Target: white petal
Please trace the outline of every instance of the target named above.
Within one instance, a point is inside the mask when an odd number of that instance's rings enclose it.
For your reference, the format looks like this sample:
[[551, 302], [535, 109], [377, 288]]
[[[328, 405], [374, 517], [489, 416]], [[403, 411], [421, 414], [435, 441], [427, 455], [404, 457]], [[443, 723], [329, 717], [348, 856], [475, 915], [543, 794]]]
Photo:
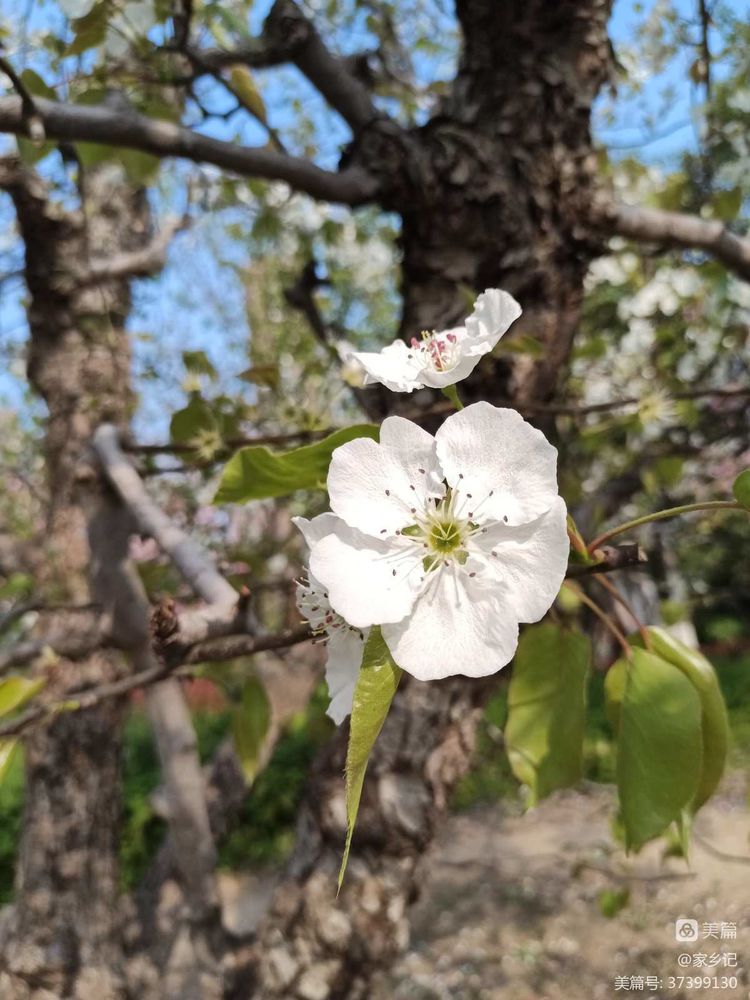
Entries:
[[310, 558], [310, 571], [324, 586], [333, 609], [351, 625], [360, 628], [385, 622], [397, 622], [409, 613], [421, 585], [420, 580], [422, 573], [420, 547], [407, 539], [393, 538], [383, 541], [364, 534], [342, 523], [336, 534], [329, 535], [313, 546]]
[[[385, 443], [379, 444], [368, 438], [359, 438], [346, 443], [335, 450], [330, 464], [327, 484], [332, 510], [350, 525], [377, 537], [390, 535], [413, 522], [417, 513], [423, 511], [428, 496], [442, 495], [441, 479], [434, 449], [434, 439], [409, 421], [399, 417], [389, 417], [382, 423], [381, 430]], [[398, 443], [399, 434], [403, 436], [403, 443]]]
[[518, 622], [512, 610], [498, 599], [486, 598], [472, 586], [467, 573], [446, 565], [419, 596], [410, 615], [399, 623], [382, 625], [383, 636], [397, 664], [420, 680], [432, 680], [458, 674], [475, 677], [490, 675], [512, 660], [518, 641]]
[[350, 629], [346, 629], [333, 635], [327, 645], [328, 657], [325, 675], [330, 701], [326, 714], [338, 725], [351, 713], [354, 689], [359, 675], [366, 636]]
[[472, 354], [483, 348], [482, 353], [492, 349], [512, 324], [521, 314], [522, 310], [517, 301], [507, 292], [497, 289], [488, 289], [477, 298], [473, 312], [466, 322], [466, 327], [473, 343], [469, 349]]
[[487, 575], [503, 588], [503, 602], [512, 608], [519, 621], [527, 623], [538, 621], [549, 609], [558, 593], [567, 569], [569, 552], [565, 502], [558, 496], [549, 510], [532, 522], [519, 526], [500, 524], [488, 528], [486, 532], [475, 535], [469, 544], [471, 558], [466, 565], [467, 570], [473, 566], [474, 551], [478, 550]]
[[399, 464], [409, 472], [409, 481], [417, 486], [416, 492], [409, 489], [409, 493], [416, 494], [423, 503], [429, 497], [442, 497], [445, 491], [443, 483], [444, 476], [437, 458], [435, 438], [414, 422], [398, 416], [393, 416], [385, 419], [381, 424], [379, 437], [380, 445], [394, 462]]
[[366, 373], [365, 383], [380, 382], [393, 391], [408, 392], [421, 388], [422, 384], [417, 377], [419, 366], [415, 352], [403, 341], [398, 339], [379, 352], [357, 352], [352, 355], [362, 366]]
[[448, 417], [436, 433], [437, 454], [447, 481], [459, 494], [460, 505], [458, 511], [478, 522], [507, 520], [508, 524], [523, 524], [536, 518], [550, 508], [557, 495], [556, 465], [557, 451], [539, 430], [531, 426], [514, 410], [495, 407], [486, 402], [477, 402]]
[[455, 366], [448, 370], [440, 371], [433, 368], [425, 368], [420, 371], [419, 377], [425, 385], [436, 388], [440, 388], [457, 383], [468, 376], [480, 361], [481, 353], [474, 355], [464, 354], [460, 356]]
[[300, 516], [292, 517], [292, 522], [301, 532], [309, 548], [316, 542], [336, 530], [336, 527], [340, 519], [334, 514], [327, 512], [317, 516], [311, 520]]

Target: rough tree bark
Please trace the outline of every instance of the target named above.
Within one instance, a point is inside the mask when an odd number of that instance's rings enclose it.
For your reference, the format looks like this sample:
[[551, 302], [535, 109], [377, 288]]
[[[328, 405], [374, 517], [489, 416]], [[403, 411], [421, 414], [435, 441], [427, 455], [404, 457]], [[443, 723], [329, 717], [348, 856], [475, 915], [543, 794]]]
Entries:
[[[93, 603], [126, 645], [148, 640], [143, 598], [127, 565], [128, 539], [133, 527], [91, 466], [88, 448], [92, 433], [103, 420], [126, 426], [131, 406], [129, 346], [124, 324], [131, 304], [128, 268], [95, 268], [106, 261], [120, 261], [150, 245], [150, 216], [145, 191], [125, 183], [119, 167], [102, 168], [88, 175], [85, 212], [70, 212], [51, 202], [37, 175], [7, 157], [0, 168], [0, 185], [12, 196], [26, 250], [26, 279], [30, 296], [28, 370], [30, 383], [43, 398], [48, 409], [45, 442], [50, 501], [43, 541], [43, 571], [36, 580], [40, 596], [61, 603]], [[114, 700], [82, 713], [63, 714], [26, 740], [27, 789], [16, 898], [3, 944], [0, 992], [11, 1000], [34, 996], [104, 1000], [125, 996], [118, 861], [122, 703]], [[58, 697], [71, 686], [102, 683], [129, 669], [122, 655], [101, 651], [83, 660], [57, 662], [46, 689]], [[64, 633], [67, 623], [63, 612], [49, 625], [56, 634]]]
[[[465, 290], [496, 286], [511, 289], [524, 304], [523, 328], [543, 343], [545, 359], [508, 366], [490, 358], [461, 394], [489, 399], [542, 400], [551, 397], [578, 323], [585, 271], [601, 248], [598, 237], [582, 224], [595, 191], [595, 159], [589, 127], [591, 105], [609, 70], [608, 0], [570, 0], [556, 5], [521, 0], [500, 4], [480, 0], [459, 0], [457, 8], [464, 39], [460, 69], [442, 115], [402, 139], [378, 121], [363, 132], [349, 155], [380, 174], [388, 189], [384, 204], [402, 215], [404, 335], [460, 319], [466, 312]], [[257, 997], [365, 998], [372, 970], [386, 966], [407, 942], [406, 910], [417, 890], [415, 869], [456, 782], [468, 765], [479, 715], [493, 683], [458, 679], [434, 684], [404, 683], [372, 756], [344, 890], [336, 899], [336, 877], [345, 827], [343, 773], [346, 733], [341, 732], [316, 766], [299, 824], [297, 848], [258, 943]]]

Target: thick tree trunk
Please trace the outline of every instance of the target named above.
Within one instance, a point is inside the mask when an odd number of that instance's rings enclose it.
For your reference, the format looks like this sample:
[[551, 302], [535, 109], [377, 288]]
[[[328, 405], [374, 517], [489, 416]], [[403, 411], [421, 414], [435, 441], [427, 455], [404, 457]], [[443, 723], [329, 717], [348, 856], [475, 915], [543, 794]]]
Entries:
[[[12, 195], [26, 249], [26, 277], [30, 295], [29, 379], [49, 409], [45, 445], [51, 499], [44, 542], [46, 573], [38, 583], [40, 594], [59, 602], [98, 602], [107, 614], [123, 596], [116, 577], [127, 555], [128, 528], [87, 463], [87, 444], [96, 425], [104, 419], [124, 424], [130, 407], [129, 352], [123, 325], [131, 302], [126, 279], [88, 284], [80, 279], [91, 253], [101, 257], [116, 251], [137, 249], [149, 238], [149, 215], [145, 194], [123, 183], [118, 168], [102, 169], [88, 178], [88, 219], [50, 203], [36, 176], [19, 165], [4, 161], [2, 185]], [[118, 855], [122, 705], [113, 701], [83, 713], [63, 714], [30, 737], [26, 744], [26, 803], [14, 909], [3, 948], [0, 994], [10, 1000], [32, 996], [102, 1000], [124, 996], [120, 927]], [[60, 661], [51, 673], [47, 689], [59, 695], [71, 686], [107, 681], [126, 668], [120, 655], [101, 652], [79, 662]], [[65, 631], [65, 617], [57, 617], [55, 632]]]
[[[464, 317], [471, 295], [491, 285], [511, 289], [524, 305], [521, 328], [542, 342], [543, 360], [508, 364], [489, 357], [461, 393], [466, 398], [541, 400], [552, 394], [578, 322], [585, 270], [599, 249], [597, 240], [578, 223], [593, 193], [595, 158], [589, 131], [590, 107], [609, 70], [608, 0], [569, 0], [552, 6], [540, 0], [493, 3], [486, 0], [459, 0], [457, 9], [464, 35], [463, 55], [452, 95], [441, 115], [397, 147], [377, 123], [352, 153], [390, 177], [389, 206], [402, 213], [404, 336]], [[298, 829], [297, 850], [259, 941], [257, 997], [365, 998], [372, 970], [387, 965], [408, 941], [407, 907], [417, 893], [416, 867], [455, 785], [469, 764], [478, 717], [494, 682], [458, 678], [439, 683], [406, 682], [398, 694], [371, 760], [345, 885], [337, 899], [336, 878], [346, 825], [342, 776], [347, 732], [341, 731], [316, 767]]]

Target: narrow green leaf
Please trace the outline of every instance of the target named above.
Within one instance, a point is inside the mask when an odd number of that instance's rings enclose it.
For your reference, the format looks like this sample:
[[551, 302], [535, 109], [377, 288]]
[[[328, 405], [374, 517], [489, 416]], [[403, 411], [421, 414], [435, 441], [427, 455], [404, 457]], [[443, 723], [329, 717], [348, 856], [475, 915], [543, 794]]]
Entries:
[[45, 679], [31, 679], [19, 676], [12, 676], [0, 680], [0, 716], [6, 715], [21, 707], [38, 693], [45, 685]]
[[347, 834], [338, 880], [338, 886], [340, 891], [346, 869], [366, 771], [370, 753], [386, 719], [391, 703], [398, 687], [402, 672], [393, 660], [378, 627], [373, 627], [364, 648], [362, 666], [354, 692], [346, 764], [346, 788]]
[[750, 469], [746, 469], [738, 475], [733, 484], [733, 494], [737, 502], [743, 507], [750, 510]]
[[508, 718], [505, 730], [505, 742], [513, 773], [530, 788], [530, 804], [534, 805], [556, 789], [570, 786], [580, 779], [582, 771], [586, 700], [586, 683], [591, 653], [589, 640], [583, 634], [563, 629], [551, 622], [526, 628], [520, 640], [508, 693]]
[[229, 75], [232, 89], [242, 104], [259, 120], [265, 124], [267, 120], [267, 114], [265, 104], [252, 75], [246, 66], [239, 65], [231, 68]]
[[620, 713], [617, 759], [617, 782], [627, 849], [638, 849], [647, 841], [663, 833], [670, 823], [678, 820], [683, 809], [695, 798], [700, 783], [702, 758], [701, 704], [698, 692], [682, 671], [659, 656], [636, 647], [628, 664]]
[[264, 686], [257, 678], [251, 677], [244, 683], [239, 706], [234, 709], [231, 716], [231, 726], [234, 743], [244, 776], [248, 784], [252, 783], [257, 774], [261, 749], [269, 728], [271, 717], [271, 706]]
[[283, 496], [299, 490], [320, 488], [325, 482], [332, 453], [337, 447], [354, 438], [367, 437], [377, 440], [380, 429], [375, 425], [363, 424], [340, 429], [318, 442], [283, 453], [275, 453], [263, 446], [252, 446], [241, 449], [231, 458], [224, 468], [215, 499], [216, 503], [241, 502]]
[[[693, 814], [710, 798], [718, 785], [725, 767], [729, 743], [729, 725], [726, 707], [717, 676], [712, 664], [698, 651], [686, 646], [665, 629], [657, 627], [649, 627], [647, 631], [653, 647], [653, 652], [682, 671], [698, 693], [701, 705], [702, 759], [700, 780], [696, 795], [690, 805], [690, 810]], [[633, 644], [641, 645], [640, 636], [633, 638]]]

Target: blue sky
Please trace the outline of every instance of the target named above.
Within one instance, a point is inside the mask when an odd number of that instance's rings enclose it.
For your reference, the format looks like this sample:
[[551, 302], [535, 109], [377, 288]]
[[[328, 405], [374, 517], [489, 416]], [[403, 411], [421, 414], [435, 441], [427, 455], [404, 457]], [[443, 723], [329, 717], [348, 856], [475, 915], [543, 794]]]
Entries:
[[[243, 264], [244, 248], [222, 236], [222, 221], [207, 217], [194, 229], [176, 238], [167, 268], [158, 280], [138, 283], [134, 290], [135, 304], [129, 324], [134, 336], [134, 365], [143, 401], [137, 422], [137, 432], [145, 441], [164, 438], [170, 411], [180, 405], [182, 368], [180, 358], [183, 349], [204, 348], [222, 371], [241, 371], [247, 336], [243, 289], [232, 265]], [[687, 60], [674, 60], [659, 76], [646, 82], [638, 96], [618, 95], [614, 120], [606, 123], [603, 116], [612, 99], [606, 94], [601, 98], [595, 121], [598, 138], [617, 155], [636, 155], [649, 162], [669, 167], [685, 149], [696, 147], [696, 90], [687, 83]], [[348, 135], [345, 123], [325, 112], [320, 98], [293, 69], [264, 77], [264, 96], [273, 121], [282, 129], [289, 122], [291, 97], [299, 99], [316, 123], [325, 120], [318, 162], [332, 168]], [[0, 373], [0, 406], [27, 408], [21, 358], [26, 332], [22, 281], [11, 281], [0, 288], [0, 363], [9, 356], [16, 359]], [[610, 31], [616, 49], [632, 45], [638, 25], [655, 4], [616, 0]], [[238, 135], [235, 123], [213, 121], [207, 129], [216, 136], [263, 144], [265, 137], [263, 127], [249, 122]], [[59, 16], [53, 4], [32, 2], [32, 23]], [[0, 19], [19, 14], [18, 0], [0, 0]], [[254, 30], [259, 26], [272, 0], [254, 5], [252, 17]], [[7, 199], [0, 204], [0, 240], [11, 216]], [[21, 263], [17, 253], [2, 253], [3, 267], [13, 269]], [[361, 45], [362, 36], [358, 29], [342, 41], [353, 49]], [[153, 197], [158, 212], [172, 197], [165, 189]], [[670, 85], [675, 91], [676, 97], [665, 109], [661, 96]], [[215, 89], [206, 88], [206, 102], [221, 103]], [[229, 376], [225, 389], [239, 392], [243, 385]], [[695, 4], [679, 0], [679, 10], [689, 15]], [[147, 376], [150, 369], [160, 371], [160, 381], [151, 383]], [[656, 130], [646, 123], [650, 115], [659, 118]], [[738, 12], [747, 9], [745, 4], [734, 3]], [[35, 54], [28, 52], [32, 66]]]

